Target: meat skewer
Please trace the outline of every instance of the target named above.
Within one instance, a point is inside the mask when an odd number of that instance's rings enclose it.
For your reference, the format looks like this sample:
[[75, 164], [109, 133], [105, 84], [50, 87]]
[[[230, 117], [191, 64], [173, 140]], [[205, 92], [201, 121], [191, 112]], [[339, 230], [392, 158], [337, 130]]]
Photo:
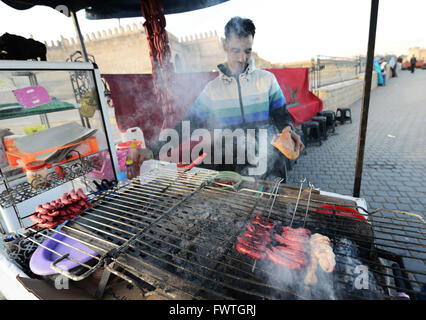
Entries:
[[[285, 180], [281, 178], [276, 178], [275, 181], [274, 187], [268, 201], [265, 205], [265, 211], [267, 205], [271, 199], [273, 200], [269, 209], [268, 215], [266, 219], [261, 217], [260, 213], [256, 215], [255, 218], [259, 223], [256, 223], [259, 225], [264, 224], [270, 227], [266, 229], [271, 229], [275, 228], [273, 223], [269, 218], [276, 200], [279, 189], [280, 184]], [[253, 272], [254, 272], [256, 265], [257, 260], [255, 260], [253, 264], [252, 271]], [[268, 235], [269, 241], [270, 243], [270, 230]], [[272, 199], [272, 194], [274, 195]]]
[[310, 200], [312, 191], [314, 187], [314, 185], [310, 182], [308, 182], [309, 188], [309, 192], [307, 206], [306, 210], [303, 224], [303, 228], [305, 228], [306, 221], [307, 217], [307, 214], [309, 210]]
[[301, 180], [298, 196], [295, 207], [293, 214], [292, 219], [289, 226], [291, 227], [293, 223], [294, 218], [297, 210], [301, 194], [303, 187], [303, 185], [306, 180], [306, 178], [305, 178], [301, 179]]
[[36, 227], [43, 228], [53, 228], [60, 224], [81, 214], [83, 211], [91, 208], [92, 204], [87, 200], [88, 198], [81, 188], [76, 191], [72, 190], [68, 193], [64, 193], [61, 198], [47, 202], [41, 205], [37, 205], [34, 213], [28, 216], [34, 224], [30, 228]]

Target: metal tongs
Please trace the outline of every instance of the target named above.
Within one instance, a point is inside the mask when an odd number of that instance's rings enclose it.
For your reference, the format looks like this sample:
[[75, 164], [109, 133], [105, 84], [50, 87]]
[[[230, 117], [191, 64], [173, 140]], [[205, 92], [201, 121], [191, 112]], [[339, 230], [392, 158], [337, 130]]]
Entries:
[[294, 218], [297, 210], [301, 194], [303, 187], [304, 182], [306, 181], [306, 177], [300, 180], [300, 186], [298, 196], [297, 198], [295, 207], [289, 227], [291, 227], [293, 223]]
[[[293, 223], [294, 219], [299, 203], [300, 198], [303, 187], [303, 185], [306, 180], [306, 178], [304, 178], [300, 180], [301, 184], [300, 185], [298, 196], [295, 207], [289, 227], [291, 228]], [[310, 182], [308, 181], [309, 190], [307, 206], [304, 219], [303, 227], [304, 229], [306, 221], [308, 210], [309, 212], [310, 201], [313, 188], [314, 190], [314, 185]]]
[[192, 163], [185, 167], [183, 171], [179, 174], [175, 180], [174, 180], [162, 190], [161, 189], [160, 193], [164, 193], [167, 189], [182, 177], [186, 172], [190, 170], [195, 166], [199, 164], [207, 155], [207, 153], [203, 153], [203, 154], [193, 161]]

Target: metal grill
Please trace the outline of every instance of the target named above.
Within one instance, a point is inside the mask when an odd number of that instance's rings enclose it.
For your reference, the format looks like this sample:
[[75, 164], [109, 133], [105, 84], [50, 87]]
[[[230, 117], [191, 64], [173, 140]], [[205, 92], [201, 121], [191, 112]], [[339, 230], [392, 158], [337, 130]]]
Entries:
[[[52, 233], [64, 233], [98, 252], [100, 256], [93, 256], [93, 263], [81, 264], [83, 271], [71, 273], [57, 268], [56, 263], [68, 257], [45, 247], [61, 257], [51, 266], [59, 272], [76, 281], [84, 279], [100, 267], [132, 283], [136, 283], [135, 278], [142, 280], [159, 289], [169, 297], [181, 299], [397, 299], [403, 293], [414, 299], [423, 295], [420, 291], [425, 282], [426, 270], [414, 270], [405, 267], [404, 259], [408, 258], [425, 264], [425, 224], [417, 215], [381, 209], [366, 213], [352, 201], [320, 195], [309, 183], [309, 188], [301, 188], [265, 181], [243, 181], [238, 191], [217, 189], [210, 182], [216, 171], [200, 170], [195, 173], [189, 172], [176, 181], [177, 172], [165, 169], [155, 169], [141, 177], [94, 198], [94, 207], [68, 223], [60, 230], [30, 230], [22, 236], [40, 245], [33, 234], [52, 239]], [[279, 226], [303, 227], [329, 237], [336, 257], [336, 269], [331, 273], [317, 273], [319, 282], [314, 286], [303, 285], [305, 270], [293, 271], [277, 266], [267, 259], [255, 260], [238, 252], [235, 248], [237, 240], [257, 213], [268, 216]], [[366, 216], [367, 220], [336, 215], [336, 205], [353, 207]], [[333, 204], [332, 214], [321, 213], [314, 210], [321, 204]]]

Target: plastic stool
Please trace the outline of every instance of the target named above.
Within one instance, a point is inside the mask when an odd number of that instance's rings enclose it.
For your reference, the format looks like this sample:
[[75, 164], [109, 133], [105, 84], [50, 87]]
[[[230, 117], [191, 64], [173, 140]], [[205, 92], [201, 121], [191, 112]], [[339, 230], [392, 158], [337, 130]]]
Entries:
[[303, 123], [302, 124], [302, 128], [304, 139], [303, 143], [304, 142], [305, 146], [307, 146], [311, 143], [313, 143], [318, 142], [320, 146], [322, 143], [321, 141], [320, 126], [319, 122], [313, 121], [307, 121]]
[[351, 114], [351, 109], [349, 108], [338, 108], [336, 112], [336, 120], [337, 120], [342, 124], [349, 120], [350, 122], [351, 123], [352, 123]]
[[323, 116], [315, 116], [311, 118], [311, 121], [314, 121], [319, 123], [320, 134], [322, 138], [322, 139], [326, 140], [327, 138], [327, 133], [326, 124], [327, 118]]
[[325, 116], [327, 119], [326, 126], [328, 131], [332, 130], [331, 131], [333, 134], [335, 131], [336, 123], [335, 112], [330, 110], [323, 110], [325, 111], [321, 111], [316, 115], [321, 116]]

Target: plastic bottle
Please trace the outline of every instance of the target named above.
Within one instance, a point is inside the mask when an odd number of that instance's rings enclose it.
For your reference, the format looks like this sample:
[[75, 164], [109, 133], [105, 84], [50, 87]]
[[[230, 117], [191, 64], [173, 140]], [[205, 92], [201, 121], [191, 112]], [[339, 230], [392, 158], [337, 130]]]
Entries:
[[130, 147], [129, 152], [127, 156], [127, 160], [132, 160], [133, 162], [134, 172], [135, 170], [136, 175], [139, 175], [140, 167], [142, 163], [142, 158], [141, 151], [138, 147], [137, 143], [135, 139], [133, 139], [131, 144]]
[[131, 180], [132, 179], [135, 177], [134, 164], [133, 160], [127, 160], [126, 163], [126, 173], [127, 179]]

